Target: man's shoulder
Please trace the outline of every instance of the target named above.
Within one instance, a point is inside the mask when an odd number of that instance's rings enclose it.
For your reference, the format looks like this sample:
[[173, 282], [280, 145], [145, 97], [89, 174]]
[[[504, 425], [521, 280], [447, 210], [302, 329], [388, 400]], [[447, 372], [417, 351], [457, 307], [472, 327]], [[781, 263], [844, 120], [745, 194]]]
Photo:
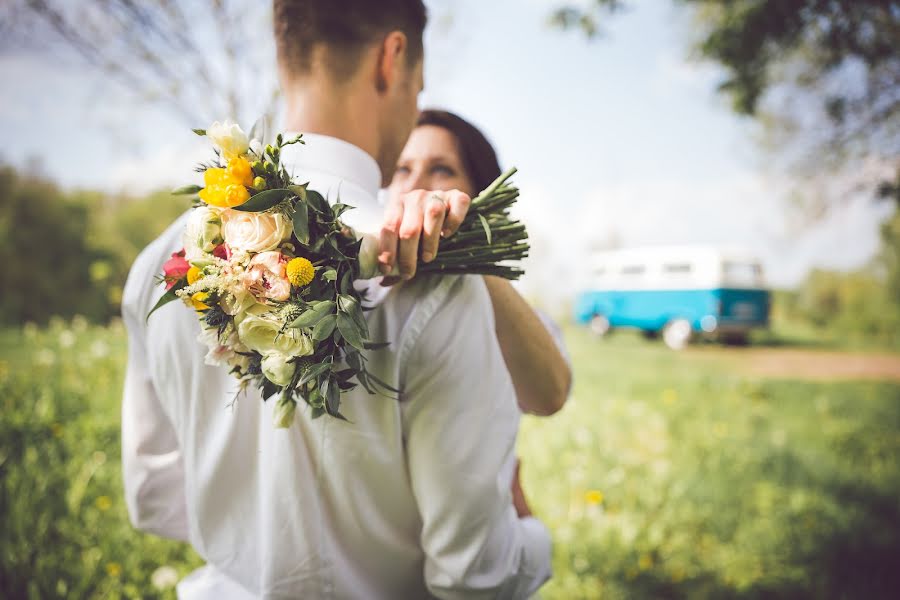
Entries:
[[177, 252], [181, 247], [183, 234], [188, 211], [173, 222], [168, 228], [149, 244], [138, 254], [129, 271], [123, 294], [123, 307], [128, 306], [139, 307], [143, 310], [149, 308], [141, 305], [148, 305], [149, 297], [158, 286], [155, 277], [161, 273], [163, 264], [168, 260], [173, 252]]

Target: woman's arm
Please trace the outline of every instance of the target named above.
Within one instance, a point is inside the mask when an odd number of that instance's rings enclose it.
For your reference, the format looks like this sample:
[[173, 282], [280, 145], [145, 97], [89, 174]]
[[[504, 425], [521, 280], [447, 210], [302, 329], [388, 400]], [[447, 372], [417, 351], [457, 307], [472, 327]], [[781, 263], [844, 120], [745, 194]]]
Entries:
[[497, 336], [505, 363], [510, 373], [521, 410], [535, 415], [548, 416], [560, 410], [566, 401], [571, 383], [571, 373], [568, 363], [558, 348], [554, 339], [535, 312], [507, 280], [492, 275], [484, 278], [494, 309]]

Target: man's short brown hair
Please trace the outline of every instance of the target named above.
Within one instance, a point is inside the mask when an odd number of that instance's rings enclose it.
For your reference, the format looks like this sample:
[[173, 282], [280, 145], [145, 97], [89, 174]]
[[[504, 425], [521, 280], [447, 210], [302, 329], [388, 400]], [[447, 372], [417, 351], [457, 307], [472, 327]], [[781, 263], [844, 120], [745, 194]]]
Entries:
[[406, 34], [409, 44], [407, 52], [411, 64], [418, 62], [423, 52], [423, 32], [426, 22], [426, 8], [421, 0], [274, 0], [274, 30], [279, 64], [290, 74], [307, 74], [311, 68], [313, 49], [321, 43], [327, 47], [326, 59], [333, 75], [341, 80], [355, 73], [362, 52], [366, 47], [391, 31], [401, 31]]

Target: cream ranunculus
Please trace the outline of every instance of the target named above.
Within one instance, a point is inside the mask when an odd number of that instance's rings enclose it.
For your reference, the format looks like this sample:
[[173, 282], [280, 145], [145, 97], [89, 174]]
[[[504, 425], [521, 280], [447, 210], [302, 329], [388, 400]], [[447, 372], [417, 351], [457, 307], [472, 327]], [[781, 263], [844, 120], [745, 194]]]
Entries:
[[289, 384], [293, 376], [296, 365], [290, 361], [292, 357], [276, 352], [264, 356], [261, 362], [261, 371], [266, 378], [273, 383], [280, 386], [285, 386]]
[[206, 131], [206, 135], [221, 151], [226, 161], [234, 157], [247, 153], [249, 146], [249, 141], [247, 136], [241, 128], [236, 124], [227, 120], [222, 123], [214, 122]]
[[273, 250], [291, 235], [292, 227], [291, 223], [286, 216], [281, 213], [256, 213], [231, 210], [222, 212], [222, 235], [229, 248], [234, 252], [241, 252], [258, 253]]
[[205, 206], [201, 206], [192, 210], [188, 218], [183, 239], [183, 243], [188, 261], [206, 259], [203, 253], [211, 253], [215, 247], [223, 242], [222, 229], [221, 211]]
[[244, 312], [238, 325], [238, 334], [241, 342], [250, 349], [260, 353], [264, 356], [277, 353], [290, 357], [311, 355], [314, 349], [312, 340], [307, 336], [301, 333], [299, 329], [288, 328], [280, 334], [282, 323], [274, 317], [266, 316], [271, 313], [270, 309], [262, 305], [256, 305]]

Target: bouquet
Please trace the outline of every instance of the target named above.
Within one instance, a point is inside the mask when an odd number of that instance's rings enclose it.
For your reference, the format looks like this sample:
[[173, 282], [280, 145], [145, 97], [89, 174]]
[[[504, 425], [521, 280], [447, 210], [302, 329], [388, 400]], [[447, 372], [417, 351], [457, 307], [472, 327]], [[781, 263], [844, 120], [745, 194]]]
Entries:
[[[363, 306], [365, 292], [356, 290], [352, 282], [376, 276], [377, 236], [355, 231], [341, 222], [341, 215], [352, 208], [336, 198], [333, 203], [289, 174], [279, 159], [284, 146], [303, 143], [302, 134], [287, 140], [281, 133], [269, 144], [253, 139], [233, 123], [214, 123], [209, 129], [193, 131], [210, 139], [215, 148], [215, 159], [196, 168], [203, 174], [204, 186], [184, 186], [173, 193], [196, 196], [184, 231], [184, 247], [163, 266], [166, 291], [148, 315], [177, 298], [199, 314], [202, 341], [208, 346], [207, 363], [230, 366], [230, 373], [241, 381], [241, 390], [254, 383], [266, 400], [277, 395], [275, 426], [288, 427], [300, 400], [310, 406], [313, 418], [328, 415], [342, 419], [340, 394], [361, 385], [370, 393], [398, 394], [399, 390], [366, 370], [366, 353], [387, 345], [370, 339]], [[417, 266], [417, 273], [491, 274], [515, 280], [523, 271], [511, 263], [528, 255], [527, 234], [524, 225], [509, 216], [509, 208], [517, 199], [519, 191], [508, 182], [515, 169], [505, 173], [472, 200], [468, 214], [456, 234], [440, 241], [436, 260]]]

